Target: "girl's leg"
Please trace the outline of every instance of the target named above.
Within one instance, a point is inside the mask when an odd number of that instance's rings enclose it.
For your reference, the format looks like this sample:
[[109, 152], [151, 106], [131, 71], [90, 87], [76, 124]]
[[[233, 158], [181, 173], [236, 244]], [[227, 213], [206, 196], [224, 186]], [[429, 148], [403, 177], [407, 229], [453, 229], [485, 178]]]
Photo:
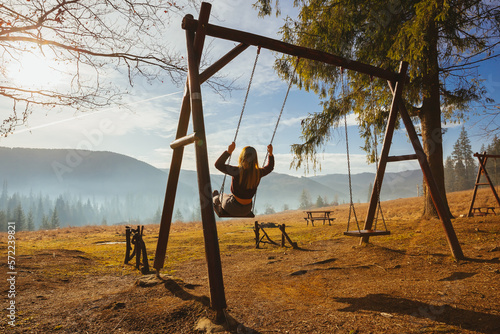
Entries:
[[234, 197], [232, 194], [228, 195], [229, 194], [223, 194], [222, 203], [222, 208], [231, 215], [236, 216], [245, 216], [251, 212], [252, 208], [252, 204], [244, 205], [240, 204]]

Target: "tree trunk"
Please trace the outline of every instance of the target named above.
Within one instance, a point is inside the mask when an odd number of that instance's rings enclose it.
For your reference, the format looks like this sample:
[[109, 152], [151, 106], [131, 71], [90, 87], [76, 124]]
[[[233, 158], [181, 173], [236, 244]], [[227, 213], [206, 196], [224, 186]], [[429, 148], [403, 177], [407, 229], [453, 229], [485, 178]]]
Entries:
[[[422, 139], [424, 152], [426, 153], [429, 165], [442, 197], [447, 210], [451, 216], [446, 195], [444, 177], [443, 152], [442, 141], [441, 113], [440, 104], [440, 88], [438, 58], [437, 43], [438, 38], [436, 26], [431, 23], [427, 32], [428, 45], [427, 54], [427, 67], [424, 71], [423, 83], [423, 93], [424, 95], [422, 107], [419, 116], [421, 123]], [[423, 217], [439, 217], [432, 201], [431, 195], [425, 182], [424, 183], [424, 210]]]

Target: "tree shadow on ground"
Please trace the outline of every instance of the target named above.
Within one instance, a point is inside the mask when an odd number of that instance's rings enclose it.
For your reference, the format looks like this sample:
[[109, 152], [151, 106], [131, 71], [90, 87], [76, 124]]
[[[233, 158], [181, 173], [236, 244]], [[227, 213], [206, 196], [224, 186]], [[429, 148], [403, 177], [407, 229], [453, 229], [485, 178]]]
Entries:
[[[169, 291], [176, 297], [186, 301], [191, 300], [201, 303], [204, 307], [210, 308], [210, 298], [206, 296], [197, 296], [185, 290], [194, 288], [198, 285], [189, 284], [169, 278], [161, 277], [157, 277], [165, 287]], [[212, 325], [212, 323], [218, 323], [226, 330], [230, 331], [231, 333], [260, 334], [260, 332], [245, 326], [234, 318], [225, 310], [223, 321], [215, 321], [215, 315], [211, 316], [210, 324], [201, 325], [200, 331], [204, 331], [210, 333], [219, 329], [215, 329], [217, 324]]]
[[495, 257], [491, 259], [486, 259], [470, 258], [466, 258], [465, 261], [468, 261], [478, 263], [484, 263], [495, 264], [499, 264], [500, 262], [500, 258], [496, 257]]
[[199, 302], [208, 308], [210, 305], [210, 298], [206, 296], [197, 296], [185, 290], [187, 289], [191, 289], [195, 286], [191, 284], [184, 284], [180, 285], [176, 280], [168, 278], [159, 278], [162, 282], [167, 290], [171, 292], [174, 296], [186, 301], [187, 300], [193, 300]]
[[384, 294], [370, 294], [366, 296], [358, 298], [335, 298], [336, 302], [351, 304], [348, 306], [338, 311], [357, 312], [364, 310], [404, 315], [409, 315], [416, 318], [423, 318], [443, 323], [465, 329], [482, 333], [489, 334], [499, 333], [500, 329], [500, 316], [481, 312], [456, 308], [446, 304], [440, 305], [439, 306], [403, 298], [399, 298]]

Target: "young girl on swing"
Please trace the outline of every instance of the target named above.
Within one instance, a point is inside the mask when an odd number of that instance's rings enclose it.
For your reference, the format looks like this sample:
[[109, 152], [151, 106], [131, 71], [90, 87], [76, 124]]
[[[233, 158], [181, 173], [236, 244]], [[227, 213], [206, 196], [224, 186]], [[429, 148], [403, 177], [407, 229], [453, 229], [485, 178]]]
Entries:
[[251, 213], [252, 209], [252, 199], [255, 194], [261, 178], [269, 174], [274, 169], [274, 162], [273, 149], [272, 145], [267, 145], [268, 161], [265, 167], [259, 168], [256, 150], [252, 147], [248, 146], [243, 148], [239, 156], [238, 166], [232, 166], [225, 163], [235, 149], [235, 142], [232, 142], [226, 151], [216, 161], [215, 166], [219, 171], [232, 177], [231, 188], [231, 194], [223, 194], [221, 199], [217, 190], [213, 191], [213, 202], [215, 207], [220, 207], [231, 216], [245, 216]]

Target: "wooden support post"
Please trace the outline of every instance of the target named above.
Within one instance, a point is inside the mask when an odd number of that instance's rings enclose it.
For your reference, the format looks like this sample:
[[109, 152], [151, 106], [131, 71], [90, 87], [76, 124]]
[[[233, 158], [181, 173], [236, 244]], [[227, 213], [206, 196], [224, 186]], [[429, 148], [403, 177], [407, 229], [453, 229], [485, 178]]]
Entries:
[[[166, 253], [176, 195], [178, 182], [183, 158], [184, 146], [174, 148], [172, 156], [166, 190], [163, 209], [160, 223], [160, 227], [155, 256], [154, 267], [158, 272], [164, 265]], [[176, 138], [179, 139], [186, 136], [190, 120], [191, 102], [189, 86], [189, 79], [187, 79], [179, 117]], [[200, 33], [195, 38], [194, 44], [198, 66], [200, 60], [205, 38], [204, 34]], [[210, 7], [208, 7], [208, 14], [209, 16]], [[203, 9], [205, 13], [207, 9]], [[208, 75], [205, 80], [209, 78]]]
[[285, 247], [285, 224], [281, 224], [283, 225], [278, 225], [278, 227], [282, 233], [281, 238], [281, 247]]
[[131, 234], [130, 227], [128, 226], [126, 226], [126, 250], [125, 259], [124, 263], [127, 264], [131, 258], [131, 254], [130, 253], [132, 249], [131, 244], [131, 240], [130, 236]]
[[150, 270], [149, 266], [149, 262], [146, 249], [146, 246], [143, 238], [141, 234], [140, 241], [140, 245], [142, 252], [142, 262], [143, 266], [141, 270], [141, 271], [144, 275], [148, 274]]
[[141, 257], [142, 253], [141, 240], [141, 230], [139, 225], [137, 228], [137, 231], [134, 236], [135, 251], [136, 261], [136, 269], [140, 270], [141, 268]]
[[[404, 77], [405, 79], [408, 65], [406, 62], [401, 62], [399, 73], [400, 80], [396, 82], [396, 87], [393, 93], [393, 97], [385, 134], [383, 145], [375, 179], [370, 199], [370, 204], [365, 221], [364, 230], [371, 230], [372, 228], [381, 189], [382, 180], [383, 180], [388, 160], [389, 153], [397, 118], [398, 110], [398, 104], [401, 97], [404, 84]], [[369, 236], [363, 236], [360, 241], [360, 243], [367, 243], [369, 240]]]
[[[399, 107], [402, 120], [406, 128], [409, 137], [418, 158], [419, 163], [430, 192], [431, 197], [440, 219], [444, 228], [450, 249], [455, 259], [462, 260], [465, 258], [452, 224], [445, 203], [440, 194], [439, 189], [433, 175], [425, 153], [419, 139], [407, 110], [402, 99], [398, 99]], [[391, 89], [395, 88], [391, 85]]]
[[259, 221], [255, 221], [254, 226], [255, 239], [256, 243], [256, 246], [257, 250], [259, 248], [260, 240], [260, 228], [258, 222]]
[[[164, 265], [166, 252], [173, 213], [178, 182], [184, 150], [184, 146], [180, 146], [174, 148], [173, 152], [168, 178], [164, 203], [160, 225], [160, 229], [155, 256], [154, 267], [158, 272]], [[176, 136], [176, 140], [186, 136], [190, 118], [190, 96], [188, 84], [188, 80], [186, 80], [184, 96], [182, 101]], [[209, 79], [210, 77], [236, 57], [248, 47], [248, 45], [240, 44], [233, 49], [219, 60], [200, 74], [200, 81], [203, 82]], [[201, 49], [198, 48], [204, 43], [196, 41], [205, 37], [201, 34], [195, 37], [195, 47], [198, 54], [198, 60], [201, 56]]]
[[473, 210], [475, 199], [477, 194], [478, 186], [480, 183], [480, 181], [482, 173], [482, 168], [481, 159], [482, 158], [478, 157], [479, 163], [478, 172], [476, 178], [475, 186], [474, 187], [473, 194], [470, 206], [469, 208], [468, 217], [472, 217], [473, 215]]
[[288, 235], [285, 230], [285, 224], [281, 224], [283, 225], [278, 225], [278, 227], [282, 233], [282, 247], [286, 246], [285, 245], [285, 239], [289, 242], [293, 249], [298, 249], [298, 247], [297, 243], [292, 241]]
[[[195, 147], [196, 161], [196, 166], [198, 178], [198, 189], [200, 197], [200, 203], [205, 245], [205, 252], [208, 270], [208, 274], [211, 300], [211, 306], [217, 313], [217, 318], [221, 319], [224, 317], [223, 310], [227, 307], [226, 302], [224, 288], [221, 262], [215, 218], [213, 207], [208, 155], [204, 122], [201, 91], [199, 75], [199, 61], [194, 42], [194, 37], [192, 32], [186, 31], [187, 45], [189, 89], [191, 100], [191, 109], [193, 124], [193, 131], [196, 133], [199, 140]], [[200, 24], [195, 35], [205, 34], [204, 29], [207, 23], [211, 5], [204, 2], [200, 12]]]

